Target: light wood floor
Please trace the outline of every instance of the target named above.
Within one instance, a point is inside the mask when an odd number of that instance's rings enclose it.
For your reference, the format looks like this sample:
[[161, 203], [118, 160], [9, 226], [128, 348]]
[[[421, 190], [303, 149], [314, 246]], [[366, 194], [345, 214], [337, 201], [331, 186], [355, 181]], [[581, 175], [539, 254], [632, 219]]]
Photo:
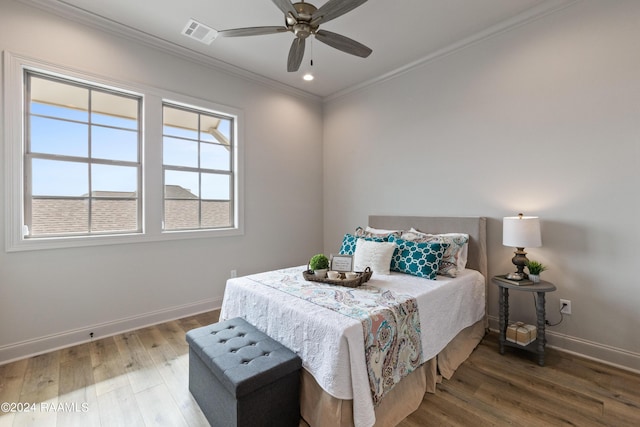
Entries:
[[528, 426], [640, 426], [640, 375], [551, 349], [546, 350], [544, 367], [537, 366], [535, 355], [511, 348], [506, 348], [504, 357], [498, 353], [498, 335], [490, 332], [472, 354], [458, 369], [452, 379], [439, 385], [436, 394], [427, 394], [419, 409], [402, 422], [398, 427], [429, 426], [500, 426], [505, 425]]
[[[103, 339], [0, 366], [0, 402], [28, 404], [30, 412], [0, 412], [0, 427], [19, 426], [171, 426], [208, 426], [207, 422], [188, 390], [188, 347], [185, 341], [185, 331], [215, 322], [219, 313], [215, 311]], [[456, 373], [453, 379], [440, 385], [436, 394], [427, 394], [420, 408], [400, 424], [401, 427], [457, 425], [461, 426], [504, 425], [536, 426], [563, 425], [590, 426], [640, 426], [640, 376], [549, 349], [546, 368], [537, 366], [528, 354], [509, 349], [503, 357], [498, 354], [495, 334], [490, 334]]]

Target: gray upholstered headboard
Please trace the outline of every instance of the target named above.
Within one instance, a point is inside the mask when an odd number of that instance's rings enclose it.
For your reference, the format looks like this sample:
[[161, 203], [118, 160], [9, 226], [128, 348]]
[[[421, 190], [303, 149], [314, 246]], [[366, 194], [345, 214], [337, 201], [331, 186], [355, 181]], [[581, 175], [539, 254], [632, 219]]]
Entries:
[[409, 216], [379, 216], [373, 215], [369, 216], [368, 225], [375, 228], [388, 229], [408, 229], [412, 227], [423, 232], [434, 234], [455, 232], [469, 234], [469, 242], [467, 268], [475, 269], [482, 273], [487, 279], [488, 269], [487, 265], [486, 222], [486, 218], [482, 217], [431, 217]]

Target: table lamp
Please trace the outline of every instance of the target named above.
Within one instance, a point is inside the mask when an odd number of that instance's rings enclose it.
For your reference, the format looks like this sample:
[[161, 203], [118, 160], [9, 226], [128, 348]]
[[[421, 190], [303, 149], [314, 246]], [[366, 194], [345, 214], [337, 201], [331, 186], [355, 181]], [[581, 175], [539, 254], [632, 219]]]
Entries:
[[526, 276], [524, 272], [524, 268], [528, 261], [524, 247], [541, 247], [541, 235], [539, 217], [525, 216], [521, 213], [514, 217], [503, 217], [503, 246], [516, 247], [515, 255], [512, 259], [513, 264], [517, 267], [516, 273], [508, 273], [507, 278], [513, 280], [523, 280]]

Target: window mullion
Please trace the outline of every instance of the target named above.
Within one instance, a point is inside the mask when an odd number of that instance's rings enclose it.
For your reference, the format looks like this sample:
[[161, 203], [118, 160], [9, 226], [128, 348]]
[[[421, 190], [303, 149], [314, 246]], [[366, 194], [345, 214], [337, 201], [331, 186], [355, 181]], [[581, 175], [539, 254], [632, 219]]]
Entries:
[[25, 199], [24, 208], [24, 225], [27, 227], [28, 233], [25, 233], [25, 229], [21, 230], [23, 238], [24, 237], [31, 233], [32, 227], [32, 202], [33, 198], [32, 191], [32, 182], [31, 178], [32, 174], [32, 156], [26, 155], [26, 160], [24, 163], [24, 201]]
[[202, 215], [203, 205], [202, 198], [203, 200], [202, 183], [201, 155], [202, 134], [201, 136], [202, 124], [202, 115], [198, 113], [197, 118], [197, 157], [198, 179], [198, 190], [199, 188], [198, 196], [198, 224], [199, 228], [202, 228]]
[[143, 110], [144, 104], [144, 100], [138, 103], [137, 113], [138, 117], [137, 130], [137, 207], [137, 228], [139, 232], [144, 233], [145, 231], [144, 216], [144, 209], [145, 207], [144, 200], [146, 196], [144, 189], [144, 175], [143, 177], [144, 170], [143, 165], [146, 166], [143, 157], [144, 150], [143, 149], [143, 140], [142, 136], [144, 131], [143, 126], [144, 121], [141, 119], [145, 117]]
[[164, 174], [162, 158], [162, 98], [152, 95], [148, 95], [142, 104], [143, 112], [142, 130], [141, 134], [142, 140], [141, 148], [142, 152], [143, 176], [143, 229], [146, 234], [152, 236], [160, 236], [162, 232], [164, 197]]
[[[24, 204], [23, 221], [29, 233], [25, 233], [24, 227], [21, 231], [20, 229], [22, 238], [31, 233], [32, 227], [32, 188], [31, 184], [32, 168], [32, 157], [29, 155], [30, 151], [30, 135], [31, 111], [30, 102], [26, 102], [24, 109], [25, 113], [24, 120], [24, 128], [23, 132], [25, 136], [24, 151], [26, 151], [22, 154], [25, 159], [23, 163], [23, 184]], [[31, 100], [30, 85], [31, 87], [30, 80], [27, 75], [26, 71], [24, 71], [23, 76], [25, 83], [25, 94], [24, 99]]]
[[88, 206], [88, 226], [87, 230], [88, 234], [92, 234], [93, 226], [92, 222], [93, 208], [92, 210], [93, 202], [93, 195], [92, 172], [92, 95], [93, 91], [89, 89], [88, 94], [88, 122], [87, 131], [88, 133], [87, 138], [88, 150], [87, 154], [88, 158], [88, 194], [87, 198]]

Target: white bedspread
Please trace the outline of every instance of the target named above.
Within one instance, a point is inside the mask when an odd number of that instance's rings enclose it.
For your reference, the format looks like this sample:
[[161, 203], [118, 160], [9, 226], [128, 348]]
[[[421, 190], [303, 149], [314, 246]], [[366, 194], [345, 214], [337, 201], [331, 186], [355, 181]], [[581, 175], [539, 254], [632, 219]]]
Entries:
[[[364, 353], [364, 342], [361, 322], [291, 295], [259, 284], [262, 273], [228, 280], [224, 296], [220, 320], [241, 317], [298, 354], [303, 362], [303, 366], [326, 392], [339, 399], [353, 399], [354, 423], [356, 427], [373, 425], [375, 421], [374, 408], [370, 391]], [[429, 280], [395, 272], [388, 276], [375, 274], [367, 284], [411, 295], [417, 299], [421, 328], [421, 337], [424, 362], [434, 357], [462, 330], [481, 319], [485, 312], [485, 278], [476, 270], [465, 270], [455, 279], [438, 276], [437, 280]], [[293, 271], [301, 275], [307, 266], [300, 266], [282, 270], [289, 273]]]

